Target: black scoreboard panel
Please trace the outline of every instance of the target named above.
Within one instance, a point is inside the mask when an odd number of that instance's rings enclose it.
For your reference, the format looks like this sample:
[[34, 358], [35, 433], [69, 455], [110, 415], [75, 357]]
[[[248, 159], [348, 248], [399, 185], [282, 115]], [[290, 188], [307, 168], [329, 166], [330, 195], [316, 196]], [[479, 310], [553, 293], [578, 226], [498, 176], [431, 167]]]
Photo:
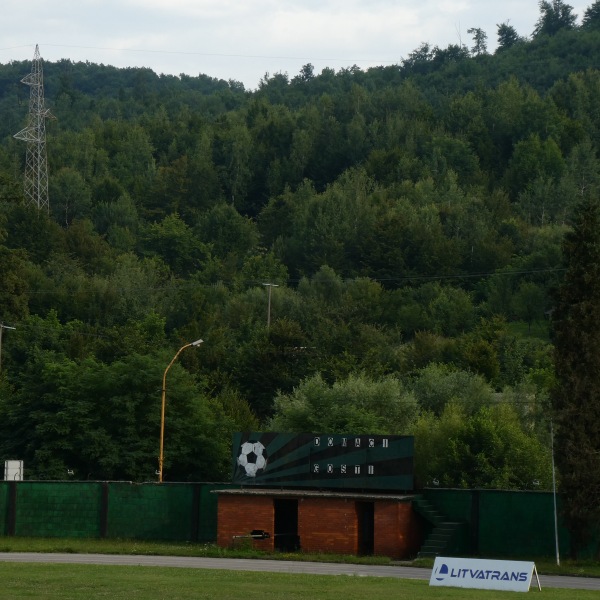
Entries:
[[234, 434], [232, 456], [233, 482], [245, 485], [288, 487], [307, 487], [323, 489], [355, 489], [409, 491], [413, 489], [413, 465], [414, 445], [413, 436], [305, 434], [294, 434], [270, 432], [245, 432]]

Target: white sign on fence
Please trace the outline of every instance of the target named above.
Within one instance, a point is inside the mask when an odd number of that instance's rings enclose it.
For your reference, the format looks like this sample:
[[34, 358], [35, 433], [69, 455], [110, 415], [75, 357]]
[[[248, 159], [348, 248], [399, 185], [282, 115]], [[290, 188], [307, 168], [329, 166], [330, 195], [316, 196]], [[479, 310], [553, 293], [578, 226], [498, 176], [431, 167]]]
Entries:
[[4, 480], [9, 481], [19, 481], [23, 480], [23, 460], [5, 460]]
[[430, 580], [430, 586], [440, 586], [525, 592], [529, 591], [533, 574], [535, 573], [539, 590], [541, 587], [534, 562], [469, 559], [464, 558], [436, 557]]

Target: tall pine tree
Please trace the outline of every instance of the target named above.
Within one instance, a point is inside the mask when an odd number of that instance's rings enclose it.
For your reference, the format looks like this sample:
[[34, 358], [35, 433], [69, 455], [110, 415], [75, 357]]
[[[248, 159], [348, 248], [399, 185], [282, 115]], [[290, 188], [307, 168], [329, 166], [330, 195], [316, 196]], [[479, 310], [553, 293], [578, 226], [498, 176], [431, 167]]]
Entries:
[[557, 427], [555, 457], [560, 476], [560, 490], [563, 497], [564, 517], [571, 534], [573, 555], [577, 555], [592, 533], [600, 529], [600, 203], [589, 197], [581, 202], [576, 212], [572, 231], [566, 235], [563, 246], [563, 253], [566, 264], [565, 280], [557, 292], [553, 321], [557, 383], [553, 396], [554, 416]]

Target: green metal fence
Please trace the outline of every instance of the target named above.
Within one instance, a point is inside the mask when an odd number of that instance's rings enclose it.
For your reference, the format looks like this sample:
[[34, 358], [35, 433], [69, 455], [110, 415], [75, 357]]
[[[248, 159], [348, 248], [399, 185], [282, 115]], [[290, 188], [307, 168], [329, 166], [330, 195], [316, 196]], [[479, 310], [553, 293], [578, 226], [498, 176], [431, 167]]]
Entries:
[[74, 537], [78, 538], [99, 537], [100, 531], [101, 483], [64, 483], [56, 482], [40, 484], [32, 482], [21, 482], [9, 485], [9, 493], [14, 489], [16, 493], [12, 496], [17, 500], [10, 512], [14, 515], [14, 522], [10, 523], [12, 532], [17, 536], [58, 537]]
[[111, 538], [207, 542], [216, 540], [217, 530], [217, 494], [211, 494], [211, 490], [235, 487], [230, 484], [178, 483], [156, 483], [136, 484], [125, 482], [62, 482], [21, 481], [17, 482], [0, 482], [0, 535], [39, 537]]
[[[466, 528], [466, 534], [463, 539], [462, 547], [458, 549], [458, 554], [492, 557], [531, 557], [554, 556], [556, 552], [556, 539], [554, 523], [554, 498], [551, 492], [479, 490], [426, 489], [423, 495], [437, 510], [452, 520], [464, 523]], [[561, 504], [559, 495], [557, 499], [559, 553], [562, 557], [570, 554], [570, 538], [568, 530], [562, 525], [560, 516]], [[581, 555], [594, 556], [598, 551], [598, 535], [595, 540]]]
[[[43, 537], [111, 538], [205, 542], [215, 541], [217, 536], [217, 495], [211, 491], [239, 487], [230, 483], [184, 483], [76, 482], [0, 481], [0, 535]], [[553, 556], [555, 552], [554, 513], [553, 494], [544, 492], [514, 492], [508, 491], [428, 489], [421, 494], [445, 519], [461, 524], [453, 554], [493, 557], [530, 557]], [[565, 556], [569, 553], [570, 540], [568, 531], [562, 525], [559, 529], [560, 554]], [[586, 554], [592, 556], [598, 552], [598, 535]]]
[[4, 536], [8, 534], [8, 530], [7, 526], [9, 517], [9, 488], [7, 484], [3, 484], [0, 481], [0, 535]]

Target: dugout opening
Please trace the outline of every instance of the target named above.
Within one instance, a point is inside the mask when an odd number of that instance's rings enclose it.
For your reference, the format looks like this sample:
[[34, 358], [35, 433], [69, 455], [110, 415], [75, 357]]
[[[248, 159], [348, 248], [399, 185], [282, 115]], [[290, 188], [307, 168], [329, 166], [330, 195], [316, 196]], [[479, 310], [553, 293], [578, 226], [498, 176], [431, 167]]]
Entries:
[[286, 552], [294, 552], [300, 550], [300, 539], [298, 535], [298, 499], [273, 499], [274, 511], [274, 548], [279, 551]]
[[358, 553], [361, 555], [372, 555], [374, 552], [374, 513], [374, 502], [356, 502], [356, 507], [358, 526]]

